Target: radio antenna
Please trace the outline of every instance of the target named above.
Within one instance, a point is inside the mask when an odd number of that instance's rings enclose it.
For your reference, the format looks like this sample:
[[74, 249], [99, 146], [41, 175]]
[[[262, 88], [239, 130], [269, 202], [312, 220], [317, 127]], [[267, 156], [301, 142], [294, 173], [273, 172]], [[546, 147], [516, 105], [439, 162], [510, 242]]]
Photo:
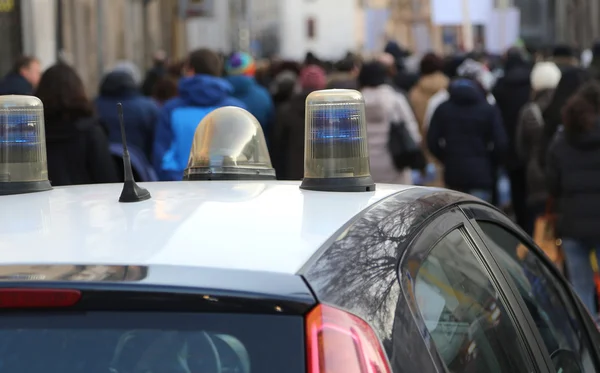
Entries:
[[151, 198], [149, 191], [137, 185], [134, 179], [130, 155], [128, 150], [126, 138], [122, 103], [118, 103], [117, 108], [122, 140], [123, 150], [124, 180], [124, 184], [122, 192], [119, 199], [119, 202], [124, 203], [131, 203], [144, 201]]

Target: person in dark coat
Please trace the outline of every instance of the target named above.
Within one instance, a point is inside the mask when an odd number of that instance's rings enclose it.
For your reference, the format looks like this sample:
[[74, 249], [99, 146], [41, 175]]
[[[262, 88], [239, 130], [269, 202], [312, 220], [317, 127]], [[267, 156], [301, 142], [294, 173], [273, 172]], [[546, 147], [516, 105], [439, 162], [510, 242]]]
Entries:
[[525, 231], [533, 232], [535, 220], [539, 216], [544, 214], [548, 197], [544, 169], [540, 166], [544, 163], [539, 160], [539, 150], [541, 146], [543, 133], [545, 125], [543, 114], [549, 107], [561, 78], [561, 71], [555, 62], [539, 62], [535, 65], [531, 75], [532, 99], [523, 109], [520, 114], [516, 140], [517, 152], [521, 160], [527, 165], [527, 182], [528, 188], [527, 203], [529, 219]]
[[142, 92], [144, 95], [149, 97], [153, 95], [155, 86], [158, 81], [167, 74], [167, 57], [164, 51], [160, 50], [155, 53], [154, 58], [153, 65], [151, 69], [147, 72], [142, 85]]
[[574, 67], [578, 65], [578, 60], [572, 47], [568, 45], [558, 45], [554, 47], [552, 55], [552, 61], [563, 71], [570, 68]]
[[328, 79], [327, 89], [351, 89], [358, 90], [358, 85], [357, 80], [359, 69], [357, 62], [353, 56], [348, 56], [335, 64], [333, 73], [329, 75], [329, 81]]
[[18, 59], [15, 63], [11, 72], [8, 73], [0, 82], [0, 95], [32, 95], [40, 80], [41, 74], [41, 64], [36, 58], [29, 56], [25, 56]]
[[232, 86], [234, 90], [232, 95], [245, 104], [247, 110], [254, 115], [261, 125], [264, 133], [269, 133], [275, 113], [274, 104], [268, 90], [259, 84], [255, 78], [256, 68], [256, 64], [253, 58], [249, 54], [241, 52], [236, 52], [225, 62], [225, 70], [228, 76], [226, 78]]
[[590, 77], [588, 71], [577, 67], [563, 69], [561, 75], [561, 79], [547, 108], [543, 113], [544, 119], [544, 124], [538, 158], [543, 169], [546, 163], [548, 149], [558, 129], [563, 123], [562, 111], [567, 102]]
[[326, 88], [326, 75], [324, 70], [320, 66], [314, 65], [309, 65], [302, 69], [299, 78], [300, 93], [291, 97], [289, 101], [283, 104], [278, 110], [272, 134], [272, 143], [271, 158], [279, 180], [301, 180], [304, 176], [304, 155], [305, 123], [305, 102], [308, 95], [314, 91]]
[[600, 80], [600, 42], [596, 42], [591, 49], [592, 55], [592, 59], [588, 68], [587, 68], [589, 75], [593, 78], [597, 80]]
[[565, 255], [566, 267], [574, 289], [593, 316], [598, 314], [595, 296], [594, 276], [590, 261], [590, 252], [600, 246], [600, 170], [600, 90], [600, 84], [594, 81], [583, 86], [579, 92], [569, 100], [563, 111], [564, 125], [557, 133], [549, 149], [546, 170], [547, 183], [551, 196], [556, 200], [556, 210], [558, 214], [557, 229], [562, 241], [562, 248]]
[[99, 95], [95, 101], [96, 108], [100, 119], [108, 129], [109, 141], [113, 143], [121, 143], [120, 123], [116, 107], [117, 103], [122, 103], [124, 116], [126, 137], [129, 146], [135, 148], [144, 154], [149, 162], [152, 156], [155, 128], [160, 113], [158, 105], [150, 98], [143, 96], [137, 87], [132, 76], [123, 70], [107, 73], [101, 82]]
[[438, 107], [433, 115], [427, 134], [427, 142], [429, 150], [444, 166], [444, 181], [448, 188], [471, 194], [491, 203], [494, 194], [496, 166], [502, 159], [507, 147], [507, 140], [499, 112], [496, 108], [487, 101], [485, 90], [479, 83], [471, 79], [459, 78], [451, 83], [448, 89], [449, 99]]
[[94, 116], [93, 105], [86, 95], [82, 81], [74, 70], [62, 62], [49, 68], [42, 76], [35, 95], [43, 102], [44, 108], [49, 178], [53, 186], [119, 182], [119, 178], [117, 174], [115, 162], [109, 151], [109, 147], [106, 132]]
[[516, 151], [516, 133], [520, 111], [529, 101], [531, 93], [531, 84], [530, 80], [531, 68], [520, 49], [512, 49], [507, 52], [504, 68], [504, 76], [499, 79], [492, 92], [502, 116], [503, 122], [509, 141], [509, 149], [506, 160], [506, 168], [511, 186], [511, 200], [517, 222], [523, 229], [527, 229], [528, 214], [526, 201], [527, 195], [526, 166], [519, 158]]

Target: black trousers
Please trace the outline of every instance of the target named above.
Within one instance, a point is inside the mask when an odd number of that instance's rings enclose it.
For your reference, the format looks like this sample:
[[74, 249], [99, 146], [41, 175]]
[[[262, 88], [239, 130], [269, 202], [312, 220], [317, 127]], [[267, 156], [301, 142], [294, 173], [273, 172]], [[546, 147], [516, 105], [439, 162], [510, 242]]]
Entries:
[[533, 233], [527, 231], [533, 228], [530, 222], [530, 215], [528, 211], [528, 207], [526, 202], [527, 196], [527, 191], [526, 168], [518, 168], [520, 169], [509, 170], [508, 175], [511, 186], [511, 198], [516, 221], [516, 223], [529, 234]]

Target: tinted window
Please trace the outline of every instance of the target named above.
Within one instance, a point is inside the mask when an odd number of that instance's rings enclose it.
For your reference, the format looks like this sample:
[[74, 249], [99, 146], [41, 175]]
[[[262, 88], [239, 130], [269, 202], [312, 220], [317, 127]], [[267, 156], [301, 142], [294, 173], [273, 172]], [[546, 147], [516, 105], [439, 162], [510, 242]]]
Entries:
[[[505, 229], [495, 224], [484, 222], [477, 222], [489, 239], [488, 245], [497, 259], [500, 265], [504, 267], [515, 283], [543, 338], [546, 349], [551, 356], [557, 354], [559, 350], [566, 350], [576, 353], [585, 371], [595, 372], [590, 353], [591, 349], [587, 342], [586, 332], [575, 311], [575, 307], [566, 295], [566, 290], [537, 256], [516, 236]], [[518, 246], [520, 255], [516, 254]]]
[[415, 295], [423, 318], [438, 351], [451, 372], [487, 372], [492, 373], [528, 371], [516, 331], [500, 298], [485, 270], [477, 259], [460, 231], [456, 230], [452, 232], [439, 242], [419, 269], [415, 283]]
[[272, 372], [304, 372], [303, 317], [248, 315], [234, 314], [144, 313], [89, 312], [78, 314], [10, 315], [4, 314], [0, 321], [0, 372], [59, 373], [187, 373], [213, 372], [231, 373]]

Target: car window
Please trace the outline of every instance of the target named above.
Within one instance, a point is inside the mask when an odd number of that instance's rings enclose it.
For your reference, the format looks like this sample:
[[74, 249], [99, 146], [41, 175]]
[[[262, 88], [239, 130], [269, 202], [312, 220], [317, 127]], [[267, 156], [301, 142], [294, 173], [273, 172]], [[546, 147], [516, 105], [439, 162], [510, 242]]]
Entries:
[[577, 315], [575, 306], [567, 296], [566, 291], [544, 262], [520, 240], [517, 236], [501, 226], [492, 223], [479, 221], [479, 225], [488, 239], [487, 244], [498, 261], [500, 266], [504, 267], [516, 285], [540, 333], [549, 354], [553, 357], [565, 350], [570, 351], [570, 356], [577, 356], [581, 367], [581, 371], [590, 372], [596, 371], [591, 358], [591, 347], [584, 327]]
[[16, 313], [4, 314], [0, 321], [0, 371], [7, 372], [49, 373], [171, 373], [232, 372], [242, 373], [263, 372], [304, 372], [304, 322], [302, 316], [227, 314], [221, 313], [133, 312], [91, 312]]
[[518, 341], [517, 332], [510, 319], [497, 291], [460, 230], [455, 230], [446, 236], [435, 246], [419, 269], [415, 281], [415, 296], [420, 312], [437, 350], [450, 372], [471, 372], [504, 373], [527, 372], [526, 360]]

